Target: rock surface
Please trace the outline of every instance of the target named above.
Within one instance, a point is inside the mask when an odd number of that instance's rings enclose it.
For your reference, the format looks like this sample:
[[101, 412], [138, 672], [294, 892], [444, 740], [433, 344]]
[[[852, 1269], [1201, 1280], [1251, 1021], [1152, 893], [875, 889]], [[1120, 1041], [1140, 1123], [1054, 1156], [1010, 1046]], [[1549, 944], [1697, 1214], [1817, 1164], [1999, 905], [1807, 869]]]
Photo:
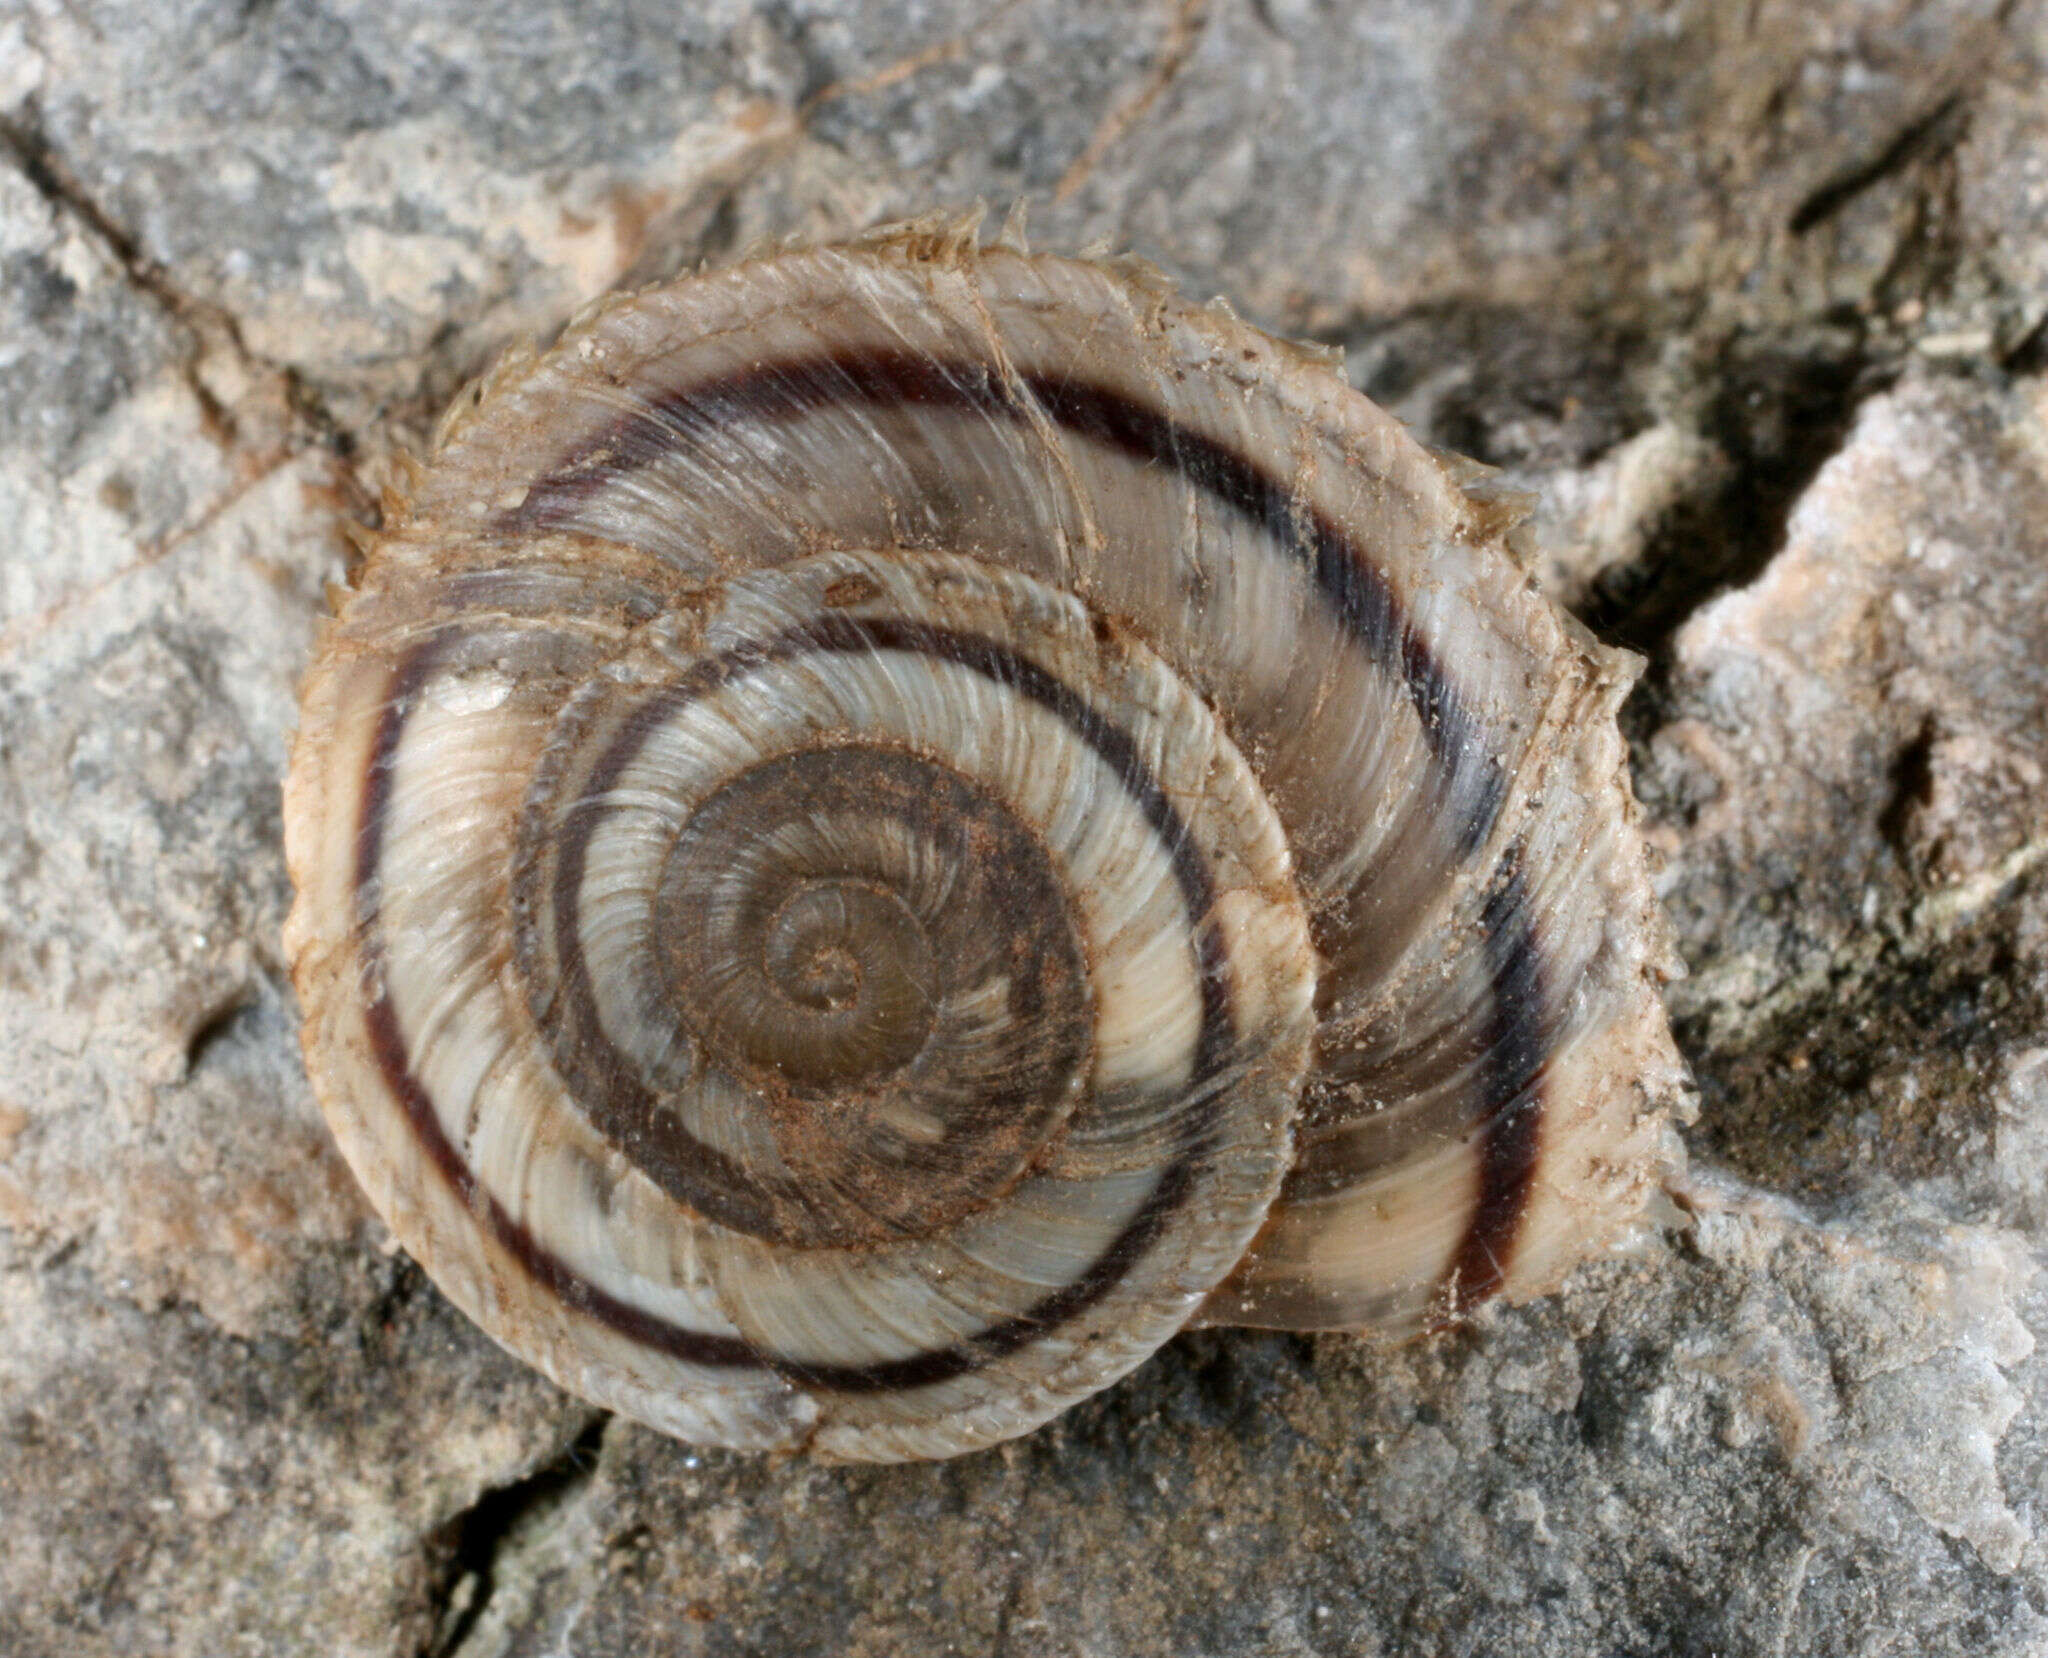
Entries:
[[[27, 1657], [140, 1653], [1843, 1654], [2048, 1653], [2048, 868], [2048, 7], [2028, 0], [1757, 0], [1752, 4], [1367, 0], [790, 4], [374, 0], [0, 0], [0, 1251], [0, 1652]], [[1354, 378], [1436, 441], [1479, 455], [1532, 495], [1530, 559], [1594, 625], [1652, 655], [1630, 717], [1642, 793], [1691, 974], [1671, 996], [1704, 1101], [1674, 1225], [1545, 1301], [1412, 1351], [1223, 1331], [1183, 1338], [1127, 1382], [1022, 1443], [942, 1467], [836, 1470], [695, 1452], [593, 1414], [495, 1352], [386, 1243], [328, 1143], [300, 1070], [276, 937], [286, 902], [276, 797], [311, 620], [397, 447], [495, 350], [601, 292], [790, 231], [818, 235], [973, 197], [1027, 201], [1038, 241], [1114, 239], [1274, 328], [1346, 345]]]

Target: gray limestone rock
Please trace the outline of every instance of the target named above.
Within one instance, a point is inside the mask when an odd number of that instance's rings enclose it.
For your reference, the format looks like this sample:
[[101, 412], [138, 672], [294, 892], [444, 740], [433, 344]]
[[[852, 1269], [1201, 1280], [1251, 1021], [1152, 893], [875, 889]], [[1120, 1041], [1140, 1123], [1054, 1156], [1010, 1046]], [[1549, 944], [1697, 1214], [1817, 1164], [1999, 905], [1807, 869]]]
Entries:
[[[1757, 0], [1753, 4], [1232, 0], [654, 4], [654, 0], [0, 0], [0, 1222], [0, 1653], [44, 1655], [678, 1653], [2016, 1655], [2048, 1651], [2048, 952], [2048, 191], [2048, 9], [2031, 0]], [[1126, 1382], [1025, 1441], [946, 1466], [840, 1470], [699, 1452], [594, 1414], [496, 1352], [394, 1251], [331, 1148], [300, 1070], [277, 933], [286, 904], [277, 792], [312, 624], [396, 450], [507, 341], [548, 332], [584, 300], [780, 234], [824, 235], [972, 198], [1026, 202], [1038, 241], [1128, 245], [1271, 327], [1347, 346], [1353, 377], [1434, 441], [1478, 455], [1527, 496], [1530, 565], [1597, 627], [1651, 654], [1630, 719], [1640, 790], [1691, 975], [1671, 995], [1703, 1101], [1670, 1223], [1545, 1301], [1408, 1350], [1224, 1331], [1185, 1337]]]

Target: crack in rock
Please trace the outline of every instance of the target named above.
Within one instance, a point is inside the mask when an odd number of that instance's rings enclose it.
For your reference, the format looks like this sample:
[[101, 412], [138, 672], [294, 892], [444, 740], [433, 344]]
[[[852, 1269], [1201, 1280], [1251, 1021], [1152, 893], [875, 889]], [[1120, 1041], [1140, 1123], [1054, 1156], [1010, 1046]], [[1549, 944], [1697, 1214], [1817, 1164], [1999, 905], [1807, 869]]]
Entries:
[[485, 1489], [469, 1506], [443, 1524], [433, 1546], [447, 1559], [431, 1597], [434, 1613], [432, 1633], [420, 1652], [420, 1658], [454, 1658], [473, 1635], [514, 1559], [540, 1537], [584, 1496], [595, 1477], [612, 1415], [602, 1411], [591, 1414], [571, 1442], [553, 1458], [513, 1481]]
[[188, 332], [191, 350], [179, 368], [200, 408], [206, 432], [226, 450], [246, 443], [238, 411], [208, 381], [204, 369], [207, 358], [222, 351], [247, 375], [265, 383], [287, 412], [292, 431], [281, 441], [259, 446], [288, 455], [316, 441], [346, 456], [355, 443], [293, 369], [264, 357], [247, 345], [238, 319], [221, 305], [186, 292], [170, 279], [167, 269], [147, 254], [138, 236], [119, 222], [68, 168], [49, 139], [34, 122], [0, 116], [0, 152], [55, 210], [74, 219], [101, 245], [132, 286]]

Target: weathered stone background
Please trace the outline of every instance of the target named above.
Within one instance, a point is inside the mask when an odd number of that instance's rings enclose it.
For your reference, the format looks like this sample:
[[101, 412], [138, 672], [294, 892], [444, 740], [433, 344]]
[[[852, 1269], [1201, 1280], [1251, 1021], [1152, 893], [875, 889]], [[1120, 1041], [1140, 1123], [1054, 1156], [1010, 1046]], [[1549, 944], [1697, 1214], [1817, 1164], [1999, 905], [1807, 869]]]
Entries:
[[[122, 1654], [1294, 1654], [2048, 1654], [2048, 808], [2048, 7], [2035, 0], [775, 0], [0, 0], [0, 1651], [14, 1658]], [[276, 795], [310, 621], [392, 453], [507, 340], [549, 330], [588, 295], [789, 232], [819, 235], [977, 197], [1028, 202], [1037, 241], [1128, 245], [1275, 329], [1345, 344], [1354, 378], [1435, 440], [1490, 460], [1538, 494], [1528, 549], [1563, 597], [1652, 662], [1629, 716], [1642, 792], [1691, 973], [1670, 998], [1703, 1092], [1683, 1221], [1555, 1298], [1393, 1357], [1338, 1340], [1203, 1334], [1035, 1438], [948, 1466], [844, 1471], [695, 1452], [593, 1414], [509, 1361], [444, 1305], [361, 1205], [308, 1097], [276, 941], [286, 902]]]

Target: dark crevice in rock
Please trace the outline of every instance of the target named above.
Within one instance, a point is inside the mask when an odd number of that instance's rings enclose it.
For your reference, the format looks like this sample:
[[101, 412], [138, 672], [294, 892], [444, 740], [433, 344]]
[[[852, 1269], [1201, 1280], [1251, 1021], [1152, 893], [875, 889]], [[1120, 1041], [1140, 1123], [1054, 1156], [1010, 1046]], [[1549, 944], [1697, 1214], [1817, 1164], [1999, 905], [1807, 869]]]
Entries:
[[595, 1411], [564, 1451], [525, 1476], [483, 1492], [468, 1508], [446, 1522], [429, 1546], [440, 1564], [429, 1601], [434, 1610], [433, 1632], [420, 1650], [420, 1658], [453, 1658], [472, 1634], [490, 1603], [506, 1553], [524, 1536], [572, 1503], [594, 1478], [612, 1414]]
[[1792, 214], [1788, 227], [1794, 235], [1802, 235], [1827, 222], [1870, 188], [1922, 161], [1932, 159], [1954, 148], [1963, 136], [1967, 120], [1967, 101], [1960, 92], [1952, 92], [1901, 129], [1873, 157], [1834, 176], [1809, 194]]
[[[1424, 441], [1494, 466], [1534, 475], [1591, 465], [1660, 418], [1691, 428], [1730, 462], [1702, 478], [1701, 492], [1670, 502], [1649, 525], [1641, 553], [1603, 572], [1577, 612], [1601, 636], [1652, 656], [1703, 602], [1754, 579], [1780, 548], [1790, 513], [1822, 465], [1841, 447], [1861, 402], [1895, 382], [1903, 359], [1899, 340], [1879, 336], [1867, 314], [1852, 307], [1720, 337], [1690, 335], [1685, 318], [1667, 318], [1669, 331], [1558, 309], [1448, 305], [1366, 320], [1317, 336], [1345, 348], [1351, 381], [1409, 425]], [[1899, 273], [1897, 286], [1917, 294], [1940, 286], [1946, 268], [1930, 257]]]
[[1910, 830], [1914, 812], [1932, 799], [1935, 786], [1933, 756], [1938, 733], [1931, 716], [1894, 759], [1887, 772], [1891, 793], [1878, 818], [1878, 827], [1886, 842], [1903, 858], [1910, 857]]
[[2044, 314], [2012, 347], [2002, 363], [2005, 370], [2016, 377], [2028, 377], [2048, 372], [2048, 314]]
[[1893, 360], [1867, 351], [1859, 331], [1830, 331], [1818, 338], [1770, 337], [1735, 342], [1724, 350], [1701, 421], [1707, 435], [1734, 463], [1708, 495], [1676, 504], [1653, 529], [1642, 556], [1600, 576], [1582, 616], [1602, 636], [1652, 656], [1708, 599], [1756, 579], [1782, 545], [1790, 514], [1822, 465], [1840, 449], [1861, 403], [1896, 378]]
[[187, 1038], [185, 1046], [186, 1075], [190, 1076], [198, 1071], [248, 1023], [244, 1016], [253, 1013], [254, 993], [252, 987], [244, 986], [236, 989], [217, 1006], [203, 1015]]

